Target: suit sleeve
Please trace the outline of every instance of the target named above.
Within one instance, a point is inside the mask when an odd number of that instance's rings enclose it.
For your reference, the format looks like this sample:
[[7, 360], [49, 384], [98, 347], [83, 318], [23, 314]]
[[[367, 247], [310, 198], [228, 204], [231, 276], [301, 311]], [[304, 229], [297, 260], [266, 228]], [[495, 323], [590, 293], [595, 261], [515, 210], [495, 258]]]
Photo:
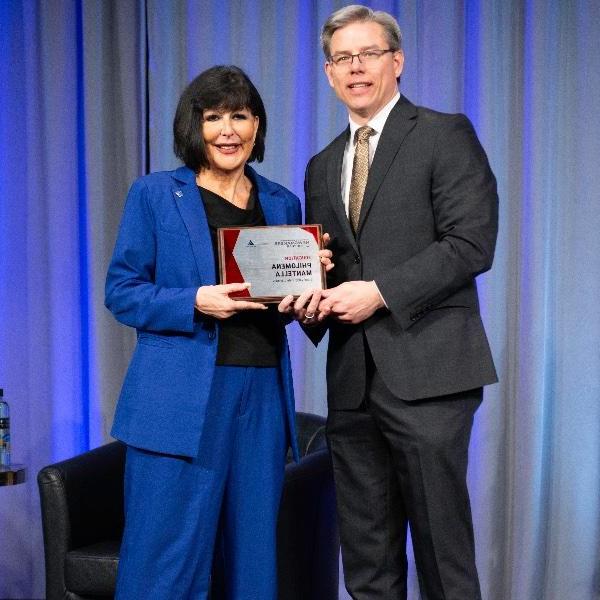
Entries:
[[108, 271], [105, 288], [105, 305], [121, 323], [143, 330], [154, 331], [170, 331], [189, 332], [193, 331], [195, 297], [197, 288], [168, 288], [157, 285], [154, 280], [156, 260], [156, 222], [149, 200], [149, 191], [143, 180], [138, 180], [132, 186], [128, 195], [118, 236]]
[[490, 269], [493, 260], [498, 224], [498, 201], [495, 178], [490, 168], [484, 151], [469, 120], [463, 115], [455, 115], [440, 126], [432, 158], [431, 199], [437, 235], [436, 241], [409, 259], [377, 277], [376, 282], [388, 308], [404, 329], [409, 327], [459, 289], [472, 282], [477, 275]]

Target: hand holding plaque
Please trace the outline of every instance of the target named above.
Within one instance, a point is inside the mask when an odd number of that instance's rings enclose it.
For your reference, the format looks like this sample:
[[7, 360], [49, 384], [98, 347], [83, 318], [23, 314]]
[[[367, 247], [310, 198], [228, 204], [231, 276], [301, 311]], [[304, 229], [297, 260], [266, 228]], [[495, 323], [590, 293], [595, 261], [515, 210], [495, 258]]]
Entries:
[[281, 226], [220, 228], [218, 231], [220, 278], [222, 284], [248, 282], [252, 284], [250, 288], [230, 294], [230, 298], [270, 302], [278, 302], [288, 295], [298, 296], [308, 288], [319, 289], [325, 288], [325, 277], [319, 254], [323, 246], [321, 225], [283, 225]]

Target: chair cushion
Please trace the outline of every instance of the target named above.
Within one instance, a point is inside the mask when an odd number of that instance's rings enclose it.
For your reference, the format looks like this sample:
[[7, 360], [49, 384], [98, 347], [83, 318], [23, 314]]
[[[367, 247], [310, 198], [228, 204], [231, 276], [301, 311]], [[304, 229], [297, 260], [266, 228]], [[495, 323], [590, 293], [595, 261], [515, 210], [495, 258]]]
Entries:
[[120, 542], [111, 540], [97, 543], [72, 550], [67, 553], [65, 564], [65, 584], [68, 591], [83, 595], [110, 596], [114, 594], [119, 553]]

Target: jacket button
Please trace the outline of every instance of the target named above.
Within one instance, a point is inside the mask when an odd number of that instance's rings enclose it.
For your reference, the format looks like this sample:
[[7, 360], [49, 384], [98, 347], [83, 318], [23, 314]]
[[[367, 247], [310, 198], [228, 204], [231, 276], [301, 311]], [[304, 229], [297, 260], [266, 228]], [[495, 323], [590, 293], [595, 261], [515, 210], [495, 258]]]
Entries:
[[354, 259], [354, 263], [357, 264], [359, 264], [361, 261], [360, 257], [357, 255], [355, 255]]

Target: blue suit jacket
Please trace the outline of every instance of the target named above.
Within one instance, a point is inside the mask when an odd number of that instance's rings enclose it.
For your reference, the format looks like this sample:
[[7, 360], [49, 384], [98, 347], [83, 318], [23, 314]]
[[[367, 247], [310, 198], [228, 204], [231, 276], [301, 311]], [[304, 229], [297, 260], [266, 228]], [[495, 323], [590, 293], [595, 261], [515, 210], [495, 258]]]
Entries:
[[[193, 171], [184, 166], [174, 171], [153, 173], [135, 181], [128, 195], [117, 241], [107, 275], [105, 304], [121, 323], [137, 328], [138, 340], [118, 401], [112, 432], [114, 437], [134, 446], [163, 453], [196, 456], [215, 365], [218, 337], [218, 322], [214, 319], [195, 316], [194, 305], [197, 287], [217, 284], [213, 249], [206, 216]], [[283, 187], [246, 168], [258, 191], [258, 197], [268, 225], [301, 223], [301, 211], [299, 199]], [[289, 350], [284, 334], [280, 366], [286, 402], [290, 442], [296, 457], [295, 411]]]

